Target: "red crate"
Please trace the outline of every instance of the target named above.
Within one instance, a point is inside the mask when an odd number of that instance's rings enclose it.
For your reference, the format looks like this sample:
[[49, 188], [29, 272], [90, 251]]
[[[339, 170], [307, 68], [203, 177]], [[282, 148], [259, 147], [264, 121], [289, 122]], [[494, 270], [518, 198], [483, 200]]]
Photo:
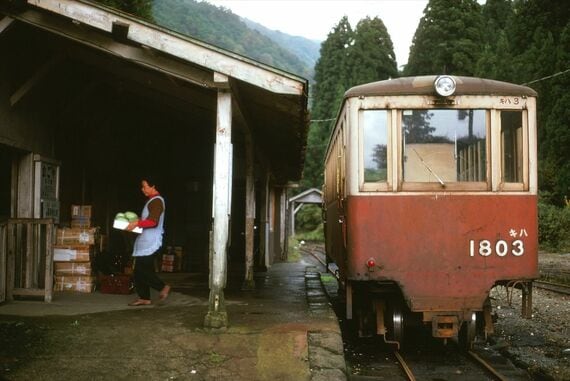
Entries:
[[130, 275], [122, 274], [115, 274], [113, 275], [104, 275], [100, 276], [100, 289], [101, 293], [112, 294], [128, 294], [132, 293], [134, 286]]

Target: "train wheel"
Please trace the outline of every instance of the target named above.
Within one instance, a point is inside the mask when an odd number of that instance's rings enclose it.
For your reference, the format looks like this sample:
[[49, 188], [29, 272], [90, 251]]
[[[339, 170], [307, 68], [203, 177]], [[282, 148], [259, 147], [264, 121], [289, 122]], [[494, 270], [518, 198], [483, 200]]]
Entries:
[[481, 326], [481, 321], [483, 317], [482, 313], [478, 312], [472, 314], [471, 320], [463, 322], [459, 334], [459, 345], [463, 348], [467, 350], [472, 349], [473, 344], [477, 336]]
[[399, 343], [401, 348], [404, 343], [404, 330], [405, 324], [404, 311], [403, 307], [400, 303], [396, 303], [392, 305], [387, 309], [386, 323], [388, 323], [387, 332], [387, 339], [390, 341], [395, 341]]

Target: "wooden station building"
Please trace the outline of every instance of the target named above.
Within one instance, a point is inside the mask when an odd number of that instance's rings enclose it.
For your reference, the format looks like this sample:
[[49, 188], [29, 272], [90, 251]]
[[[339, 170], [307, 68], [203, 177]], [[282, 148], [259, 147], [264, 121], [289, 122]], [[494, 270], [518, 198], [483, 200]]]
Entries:
[[[268, 266], [286, 254], [287, 186], [301, 178], [304, 162], [308, 124], [308, 80], [146, 22], [115, 10], [83, 0], [1, 0], [0, 5], [0, 214], [0, 279], [0, 302], [19, 288], [51, 290], [45, 279], [51, 269], [42, 253], [36, 264], [30, 263], [24, 275], [15, 274], [6, 233], [6, 220], [21, 224], [68, 221], [71, 204], [93, 205], [93, 220], [108, 237], [111, 250], [121, 245], [111, 224], [116, 212], [128, 210], [140, 211], [143, 201], [140, 195], [140, 178], [144, 173], [158, 171], [163, 179], [159, 189], [167, 200], [165, 245], [183, 246], [191, 266], [210, 272], [210, 307], [204, 323], [212, 328], [228, 325], [224, 302], [228, 257], [243, 264], [245, 272], [244, 286], [253, 286], [254, 265]], [[49, 253], [49, 236], [44, 244], [26, 243]]]

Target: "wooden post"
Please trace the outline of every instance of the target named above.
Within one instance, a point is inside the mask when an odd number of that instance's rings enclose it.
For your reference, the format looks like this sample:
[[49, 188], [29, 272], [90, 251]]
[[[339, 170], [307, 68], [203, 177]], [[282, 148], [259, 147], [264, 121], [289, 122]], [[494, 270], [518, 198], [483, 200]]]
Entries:
[[[212, 209], [213, 219], [213, 229], [210, 242], [210, 271], [209, 278], [210, 282], [209, 307], [203, 324], [209, 328], [222, 328], [228, 326], [228, 318], [225, 306], [224, 296], [227, 274], [227, 249], [229, 234], [229, 225], [231, 208], [232, 158], [231, 129], [232, 123], [231, 94], [228, 90], [229, 86], [221, 86], [218, 90], [217, 105], [216, 140], [214, 150], [213, 199]], [[227, 84], [228, 78], [215, 72], [213, 81]]]
[[278, 252], [277, 246], [279, 241], [276, 237], [276, 205], [276, 193], [275, 188], [271, 185], [269, 185], [268, 190], [268, 243], [266, 256], [266, 260], [269, 268], [274, 262], [276, 257], [275, 253]]
[[6, 253], [6, 292], [5, 301], [13, 301], [13, 293], [15, 278], [14, 280], [15, 272], [15, 239], [14, 241], [16, 226], [12, 224], [7, 224]]
[[6, 239], [7, 235], [7, 224], [0, 224], [0, 304], [6, 300], [6, 287], [7, 275], [6, 271], [7, 267], [7, 263], [6, 259], [7, 247]]
[[287, 229], [286, 231], [287, 223], [287, 189], [283, 187], [280, 190], [280, 205], [279, 203], [280, 210], [279, 214], [280, 218], [279, 225], [280, 255], [282, 260], [286, 260], [288, 256], [288, 248]]
[[245, 136], [246, 166], [246, 172], [245, 217], [245, 277], [242, 289], [247, 290], [253, 290], [255, 286], [253, 267], [254, 263], [253, 253], [254, 251], [254, 234], [255, 212], [255, 195], [254, 172], [254, 158], [252, 138], [248, 130]]
[[53, 294], [53, 266], [54, 252], [53, 247], [54, 225], [50, 223], [46, 225], [46, 239], [45, 244], [46, 242], [45, 273], [45, 288], [44, 301], [49, 303], [52, 302]]
[[269, 248], [269, 173], [266, 171], [263, 177], [263, 188], [261, 200], [260, 211], [260, 253], [259, 264], [265, 266], [267, 269], [270, 266], [268, 258]]

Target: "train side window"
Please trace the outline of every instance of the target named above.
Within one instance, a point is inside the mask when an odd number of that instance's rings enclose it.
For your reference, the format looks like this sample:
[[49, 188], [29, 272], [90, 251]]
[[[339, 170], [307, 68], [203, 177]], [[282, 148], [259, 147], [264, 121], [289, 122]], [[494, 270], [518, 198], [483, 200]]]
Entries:
[[523, 139], [522, 116], [522, 112], [518, 111], [501, 111], [501, 164], [502, 182], [509, 183], [523, 183]]
[[362, 150], [363, 154], [362, 158], [364, 174], [364, 182], [387, 182], [388, 176], [388, 114], [387, 110], [362, 110]]
[[[428, 110], [402, 110], [402, 163], [403, 181], [410, 183], [431, 183], [441, 187], [448, 187], [453, 183], [483, 183], [487, 181], [487, 142], [486, 111], [479, 109], [432, 109]], [[485, 190], [486, 185], [482, 185]]]

